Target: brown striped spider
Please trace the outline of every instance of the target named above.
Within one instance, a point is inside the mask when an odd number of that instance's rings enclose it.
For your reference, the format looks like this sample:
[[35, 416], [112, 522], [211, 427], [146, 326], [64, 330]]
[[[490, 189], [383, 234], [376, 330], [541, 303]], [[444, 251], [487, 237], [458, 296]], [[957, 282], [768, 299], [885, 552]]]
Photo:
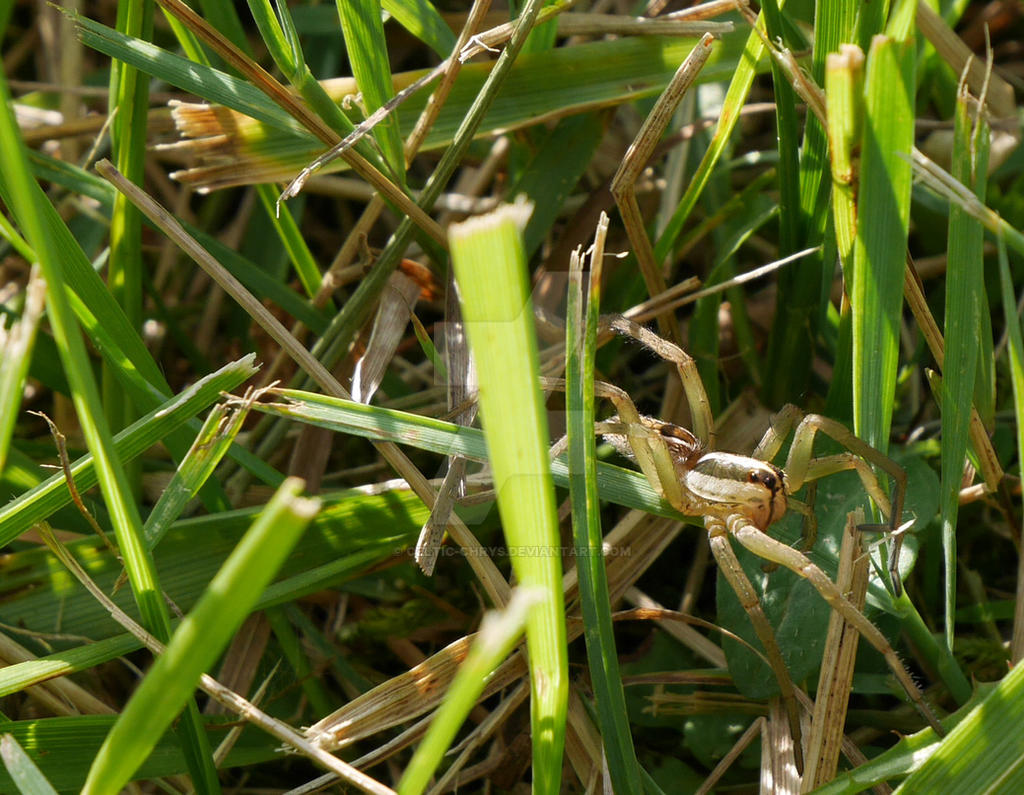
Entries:
[[[790, 496], [807, 483], [843, 470], [855, 469], [867, 493], [888, 519], [887, 529], [897, 532], [906, 486], [906, 473], [891, 459], [871, 447], [838, 422], [819, 415], [805, 415], [790, 404], [776, 415], [751, 457], [711, 450], [713, 425], [708, 400], [693, 359], [680, 348], [622, 316], [609, 319], [610, 329], [636, 340], [662, 358], [676, 366], [690, 407], [696, 432], [640, 415], [630, 397], [618, 387], [598, 383], [596, 393], [613, 401], [619, 415], [606, 425], [605, 436], [620, 452], [635, 460], [656, 491], [681, 514], [702, 517], [716, 562], [747, 613], [778, 682], [793, 738], [797, 767], [802, 770], [800, 724], [794, 686], [764, 610], [731, 545], [731, 538], [768, 563], [785, 567], [811, 583], [825, 601], [881, 653], [898, 681], [924, 719], [941, 735], [945, 730], [886, 637], [841, 592], [829, 577], [801, 551], [769, 536], [767, 529], [789, 509], [796, 509], [813, 523], [811, 508]], [[813, 457], [813, 441], [819, 431], [846, 448], [845, 453]], [[893, 479], [893, 497], [890, 501], [875, 478], [872, 463]], [[784, 468], [772, 463], [791, 430], [793, 438]], [[894, 588], [899, 589], [898, 571], [892, 566]]]

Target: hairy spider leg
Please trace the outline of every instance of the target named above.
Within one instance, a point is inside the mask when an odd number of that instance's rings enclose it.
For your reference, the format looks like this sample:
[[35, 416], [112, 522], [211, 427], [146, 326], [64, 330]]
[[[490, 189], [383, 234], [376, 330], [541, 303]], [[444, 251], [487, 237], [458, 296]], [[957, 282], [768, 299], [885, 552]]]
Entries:
[[[898, 531], [902, 515], [907, 481], [906, 472], [890, 458], [866, 443], [837, 421], [815, 414], [805, 414], [796, 406], [788, 404], [776, 414], [753, 455], [771, 461], [778, 453], [783, 441], [792, 428], [796, 427], [785, 467], [792, 491], [797, 491], [805, 482], [813, 481], [837, 472], [852, 469], [856, 471], [866, 491], [888, 520], [888, 529], [895, 541], [889, 560], [889, 568], [895, 597], [899, 597], [903, 591], [898, 568], [902, 536]], [[819, 430], [848, 450], [843, 453], [813, 459], [813, 444], [815, 435]], [[882, 490], [871, 464], [886, 472], [893, 481], [892, 503]], [[876, 529], [869, 525], [864, 528]]]

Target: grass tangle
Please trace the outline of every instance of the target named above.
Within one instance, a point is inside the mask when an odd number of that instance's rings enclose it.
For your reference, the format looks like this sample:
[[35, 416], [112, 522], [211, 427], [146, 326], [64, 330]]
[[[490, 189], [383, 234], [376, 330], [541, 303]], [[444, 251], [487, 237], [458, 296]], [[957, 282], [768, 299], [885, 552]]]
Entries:
[[[1024, 791], [1024, 568], [1020, 474], [1024, 445], [1024, 152], [1017, 94], [1024, 89], [1024, 16], [1014, 3], [796, 0], [625, 3], [344, 0], [330, 3], [104, 2], [0, 4], [0, 603], [0, 792], [695, 792]], [[715, 555], [736, 565], [717, 572], [700, 515], [681, 515], [688, 498], [637, 471], [692, 475], [705, 448], [677, 470], [665, 456], [691, 437], [623, 410], [625, 393], [645, 415], [693, 430], [706, 448], [749, 455], [785, 404], [839, 423], [907, 472], [902, 516], [885, 517], [895, 480], [878, 469], [877, 505], [840, 446], [818, 437], [796, 509], [766, 531], [794, 548], [816, 527], [804, 572], [774, 567], [719, 534]], [[807, 580], [820, 570], [878, 630], [866, 644]], [[737, 476], [698, 470], [717, 489], [736, 494]], [[640, 345], [613, 332], [638, 324], [659, 336]], [[693, 358], [677, 368], [650, 354], [677, 346]]]

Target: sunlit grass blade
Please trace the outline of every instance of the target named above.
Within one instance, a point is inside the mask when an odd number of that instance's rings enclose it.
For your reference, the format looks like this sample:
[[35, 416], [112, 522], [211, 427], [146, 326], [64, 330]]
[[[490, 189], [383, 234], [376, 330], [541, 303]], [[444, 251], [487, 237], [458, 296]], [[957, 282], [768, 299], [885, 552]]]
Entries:
[[56, 795], [56, 791], [50, 784], [11, 734], [4, 734], [0, 740], [0, 755], [8, 773], [22, 795]]
[[[250, 355], [210, 375], [141, 418], [116, 436], [113, 440], [117, 455], [123, 460], [131, 460], [218, 399], [221, 392], [233, 389], [256, 373], [254, 355]], [[64, 505], [70, 503], [71, 497], [62, 473], [58, 473], [28, 492], [0, 508], [0, 543], [7, 544], [38, 521], [47, 517]], [[71, 468], [78, 490], [83, 493], [97, 483], [99, 477], [92, 453], [74, 461]]]
[[[164, 640], [169, 634], [169, 612], [161, 594], [158, 577], [149, 552], [142, 542], [142, 522], [129, 477], [117, 453], [108, 423], [102, 412], [102, 404], [83, 339], [66, 293], [59, 245], [49, 236], [46, 211], [52, 207], [32, 177], [27, 155], [11, 110], [8, 86], [5, 79], [0, 81], [0, 147], [6, 154], [5, 177], [11, 200], [10, 207], [35, 252], [49, 289], [47, 301], [48, 318], [68, 382], [78, 421], [88, 446], [95, 459], [97, 478], [138, 607], [144, 623], [155, 636]], [[183, 748], [194, 776], [215, 793], [219, 788], [208, 745], [194, 703], [190, 703], [183, 726], [184, 733]]]
[[308, 134], [301, 125], [250, 83], [221, 71], [192, 61], [135, 38], [127, 37], [110, 28], [85, 17], [75, 16], [80, 38], [87, 46], [192, 93], [236, 110], [261, 121], [276, 129], [287, 132], [294, 136], [304, 137]]
[[122, 712], [96, 757], [83, 788], [83, 793], [116, 793], [128, 781], [193, 692], [201, 674], [210, 668], [319, 508], [318, 501], [299, 496], [302, 482], [291, 478], [283, 484], [213, 580], [197, 605], [182, 622]]
[[[378, 0], [338, 0], [336, 5], [344, 34], [346, 49], [354, 78], [365, 103], [367, 113], [371, 113], [386, 104], [394, 95], [387, 45]], [[402, 137], [398, 125], [397, 117], [392, 114], [376, 126], [372, 133], [398, 181], [404, 183], [405, 163]]]
[[914, 122], [914, 70], [915, 54], [913, 41], [899, 41], [880, 36], [874, 39], [867, 60], [856, 237], [850, 293], [853, 315], [853, 384], [854, 432], [870, 445], [883, 452], [888, 450], [894, 398], [902, 304], [902, 289], [909, 220], [911, 173], [908, 157], [913, 148]]
[[227, 452], [238, 433], [248, 413], [249, 406], [243, 403], [240, 407], [219, 404], [210, 412], [187, 455], [179, 465], [146, 520], [144, 527], [144, 541], [150, 549], [156, 546], [171, 525], [209, 477]]
[[1024, 710], [1024, 665], [1014, 667], [984, 699], [965, 715], [929, 758], [902, 784], [905, 792], [980, 793], [1017, 792], [1024, 788], [1024, 734], [1018, 730], [1021, 715]]
[[21, 317], [8, 329], [4, 329], [4, 320], [0, 318], [0, 405], [0, 473], [4, 472], [11, 440], [19, 412], [39, 322], [44, 306], [45, 286], [37, 267], [33, 268], [25, 295]]
[[[352, 434], [372, 439], [392, 441], [445, 455], [458, 456], [477, 461], [487, 461], [487, 448], [481, 431], [428, 417], [349, 401], [297, 390], [275, 389], [267, 393], [286, 398], [286, 403], [258, 403], [253, 406], [254, 410], [312, 424], [342, 433]], [[639, 473], [599, 461], [597, 468], [601, 498], [615, 503], [660, 515], [678, 518], [679, 514], [657, 495], [647, 480]], [[559, 486], [569, 485], [569, 470], [564, 454], [551, 462], [551, 474]]]
[[433, 773], [455, 738], [457, 732], [476, 703], [489, 677], [510, 652], [527, 622], [531, 609], [542, 597], [526, 587], [514, 591], [508, 605], [502, 610], [485, 614], [470, 649], [442, 703], [433, 716], [430, 727], [405, 770], [397, 788], [399, 795], [417, 795], [425, 790]]
[[[982, 346], [980, 339], [988, 324], [982, 325], [982, 296], [984, 289], [983, 227], [960, 207], [951, 204], [949, 222], [944, 333], [945, 351], [943, 370], [941, 408], [942, 412], [941, 463], [942, 497], [941, 509], [942, 537], [945, 571], [945, 630], [947, 647], [953, 647], [957, 564], [956, 532], [959, 496], [967, 450], [971, 408], [974, 396], [980, 349], [991, 346]], [[984, 201], [988, 160], [989, 127], [980, 118], [977, 136], [973, 135], [969, 106], [971, 98], [963, 85], [957, 97], [954, 135], [953, 176], [968, 186], [973, 186], [980, 201]]]
[[[660, 91], [692, 48], [694, 40], [647, 37], [595, 42], [533, 54], [515, 61], [507, 85], [497, 94], [474, 136], [516, 129], [539, 122], [619, 104]], [[214, 130], [222, 125], [227, 137], [218, 148], [218, 154], [227, 156], [220, 162], [201, 163], [177, 174], [177, 178], [198, 187], [221, 187], [229, 185], [289, 180], [321, 152], [322, 147], [310, 138], [291, 135], [278, 128], [272, 129], [239, 115], [218, 109], [183, 105], [175, 112], [185, 140], [173, 145], [179, 152], [189, 152], [189, 138], [206, 138], [203, 127]], [[469, 63], [463, 66], [450, 95], [420, 150], [435, 150], [450, 143], [493, 68], [493, 63]], [[708, 82], [728, 77], [739, 54], [735, 35], [717, 45], [698, 80]], [[427, 92], [417, 93], [397, 109], [396, 116], [403, 135], [410, 134], [427, 100]], [[350, 77], [324, 81], [325, 90], [336, 102], [358, 90]], [[425, 71], [395, 73], [394, 88], [398, 91], [424, 75]], [[574, 74], [571, 85], [550, 81], [550, 74]], [[201, 87], [174, 83], [203, 96]], [[340, 161], [334, 161], [326, 170], [344, 167]], [[235, 107], [211, 96], [210, 101]]]
[[[413, 542], [428, 511], [410, 492], [387, 492], [377, 495], [344, 492], [323, 494], [324, 508], [297, 544], [280, 574], [281, 578], [266, 589], [255, 605], [255, 610], [286, 603], [360, 575], [372, 568], [391, 561]], [[9, 560], [21, 570], [20, 583], [26, 586], [14, 594], [8, 592], [0, 613], [2, 622], [19, 621], [32, 631], [46, 631], [62, 619], [74, 621], [75, 629], [97, 640], [0, 669], [0, 695], [12, 695], [42, 681], [88, 669], [141, 648], [142, 643], [112, 622], [104, 606], [80, 589], [60, 597], [67, 579], [53, 576], [52, 562], [31, 551], [14, 554]], [[156, 550], [157, 563], [175, 576], [163, 578], [176, 603], [187, 611], [198, 600], [217, 570], [252, 523], [261, 508], [250, 508], [177, 521]], [[121, 573], [121, 563], [105, 552], [97, 552], [97, 540], [83, 539], [69, 545], [70, 552], [80, 559], [88, 559], [90, 571], [102, 587], [109, 589]], [[129, 607], [130, 596], [122, 592], [113, 597], [123, 607]]]
[[545, 410], [537, 374], [539, 370], [534, 324], [521, 236], [530, 208], [520, 203], [452, 227], [450, 234], [452, 256], [469, 343], [478, 373], [479, 401], [504, 534], [519, 585], [540, 595], [527, 620], [527, 645], [531, 671], [531, 712], [534, 791], [542, 794], [560, 791], [568, 691], [566, 641], [557, 516], [547, 454], [548, 434]]
[[582, 277], [582, 254], [576, 251], [571, 262], [566, 324], [566, 396], [569, 467], [574, 476], [570, 478], [575, 556], [590, 673], [594, 688], [597, 713], [612, 790], [618, 793], [639, 793], [643, 791], [623, 689], [613, 628], [608, 580], [603, 552], [603, 537], [597, 483], [595, 434], [594, 360], [600, 307], [602, 262], [604, 257], [604, 239], [608, 226], [607, 216], [601, 217], [592, 254], [589, 287], [585, 304]]

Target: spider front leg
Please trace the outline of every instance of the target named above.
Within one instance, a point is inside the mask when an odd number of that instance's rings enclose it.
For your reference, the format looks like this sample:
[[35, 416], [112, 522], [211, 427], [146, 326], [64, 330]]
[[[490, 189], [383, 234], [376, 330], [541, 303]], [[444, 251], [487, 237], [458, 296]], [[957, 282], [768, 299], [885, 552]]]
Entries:
[[714, 427], [709, 400], [694, 359], [681, 348], [644, 327], [621, 315], [608, 315], [601, 318], [602, 327], [635, 340], [665, 361], [675, 365], [691, 414], [694, 432], [697, 438], [702, 441], [706, 449], [714, 449]]
[[801, 577], [809, 581], [827, 603], [842, 616], [844, 620], [858, 631], [883, 657], [908, 696], [923, 717], [940, 736], [944, 736], [945, 731], [934, 712], [924, 699], [924, 695], [900, 660], [892, 646], [870, 620], [865, 617], [841, 592], [825, 573], [801, 552], [773, 538], [755, 526], [745, 517], [739, 514], [731, 514], [724, 521], [729, 533], [746, 548], [763, 559], [782, 565]]
[[[888, 520], [886, 528], [895, 542], [889, 558], [889, 567], [894, 595], [898, 598], [903, 592], [898, 568], [902, 539], [899, 528], [903, 510], [907, 479], [905, 471], [890, 458], [866, 443], [837, 421], [815, 414], [804, 415], [798, 407], [788, 404], [773, 418], [771, 424], [755, 451], [754, 457], [770, 460], [777, 455], [784, 439], [795, 424], [796, 428], [785, 466], [791, 491], [796, 492], [807, 482], [812, 482], [831, 474], [851, 469], [856, 471], [866, 491]], [[847, 452], [817, 458], [813, 458], [813, 445], [815, 434], [820, 431], [847, 449]], [[882, 490], [871, 464], [886, 472], [893, 481], [892, 502]], [[805, 552], [814, 542], [811, 538], [804, 543]], [[877, 529], [876, 525], [865, 525], [863, 529]]]
[[706, 516], [704, 520], [710, 546], [718, 567], [736, 595], [765, 651], [768, 663], [777, 681], [788, 719], [790, 735], [793, 739], [794, 759], [798, 773], [803, 774], [804, 765], [799, 708], [796, 699], [795, 688], [777, 642], [774, 632], [759, 600], [756, 592], [735, 554], [728, 539], [729, 531], [725, 521], [717, 516]]

